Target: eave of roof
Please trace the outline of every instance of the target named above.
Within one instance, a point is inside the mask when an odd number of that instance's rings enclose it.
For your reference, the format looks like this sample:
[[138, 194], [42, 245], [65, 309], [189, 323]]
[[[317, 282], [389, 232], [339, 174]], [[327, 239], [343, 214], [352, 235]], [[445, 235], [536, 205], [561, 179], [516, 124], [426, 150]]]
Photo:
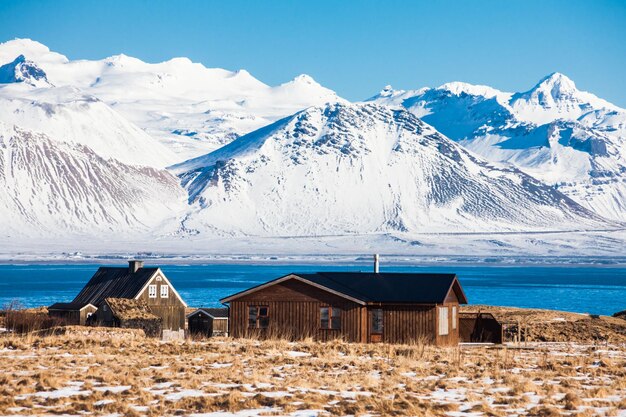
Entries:
[[[467, 303], [467, 299], [455, 274], [406, 274], [392, 273], [382, 274], [360, 273], [330, 273], [326, 272], [314, 274], [289, 274], [221, 299], [221, 303], [227, 303], [241, 297], [280, 283], [290, 279], [294, 279], [362, 305], [399, 304], [416, 304], [429, 305], [443, 303], [450, 291], [455, 290], [460, 303]], [[413, 284], [412, 290], [416, 291], [415, 286], [421, 285], [429, 290], [429, 278], [434, 283], [436, 288], [435, 294], [428, 294], [427, 300], [416, 296], [412, 300], [410, 295], [401, 294], [409, 298], [398, 298], [394, 293], [394, 288], [388, 288], [394, 284], [398, 285], [398, 279], [402, 280], [411, 278], [418, 279], [425, 282], [409, 281], [399, 281], [401, 285]], [[348, 279], [361, 278], [360, 284], [366, 283], [368, 279], [370, 284], [376, 284], [382, 289], [386, 289], [388, 300], [383, 293], [379, 299], [377, 294], [368, 296], [358, 291], [358, 286], [350, 288], [340, 281]]]
[[[224, 319], [228, 319], [228, 309], [226, 308], [222, 309], [218, 309], [198, 308], [198, 309], [194, 311], [186, 316], [188, 318], [193, 316], [197, 314], [203, 314], [216, 320]], [[211, 310], [226, 310], [226, 315], [220, 315], [224, 313], [220, 312], [220, 314], [216, 314]]]
[[364, 301], [355, 298], [320, 285], [314, 282], [307, 280], [296, 274], [289, 274], [270, 281], [242, 291], [221, 299], [220, 303], [228, 303], [235, 299], [271, 286], [291, 279], [295, 279], [339, 296], [350, 300], [362, 305], [366, 305]]
[[86, 308], [90, 306], [95, 309], [98, 308], [89, 303], [85, 304], [79, 303], [55, 303], [47, 307], [48, 310], [69, 311], [81, 311]]

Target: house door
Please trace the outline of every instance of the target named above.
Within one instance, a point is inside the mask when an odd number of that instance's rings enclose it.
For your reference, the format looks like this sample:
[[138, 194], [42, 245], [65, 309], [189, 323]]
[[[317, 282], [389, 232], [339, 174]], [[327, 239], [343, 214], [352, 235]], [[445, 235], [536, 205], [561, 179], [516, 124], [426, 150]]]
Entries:
[[383, 338], [384, 323], [383, 320], [383, 309], [372, 309], [370, 315], [370, 342], [375, 343], [382, 342]]

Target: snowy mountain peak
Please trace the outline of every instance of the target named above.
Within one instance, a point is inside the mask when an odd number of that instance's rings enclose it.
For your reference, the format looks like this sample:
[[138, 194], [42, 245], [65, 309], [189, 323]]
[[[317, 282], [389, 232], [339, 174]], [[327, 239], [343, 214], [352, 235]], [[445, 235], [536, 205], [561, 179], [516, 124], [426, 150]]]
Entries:
[[531, 90], [523, 94], [531, 95], [535, 94], [537, 95], [542, 94], [551, 96], [553, 100], [558, 100], [562, 98], [566, 99], [570, 98], [578, 91], [574, 82], [566, 76], [558, 72], [554, 72], [540, 80], [538, 84], [534, 86]]
[[522, 120], [538, 124], [544, 124], [560, 118], [575, 120], [587, 113], [600, 109], [618, 109], [616, 106], [590, 93], [578, 90], [574, 82], [566, 76], [558, 72], [554, 72], [540, 80], [533, 88], [525, 92], [515, 94], [510, 98], [509, 104], [518, 117]]
[[174, 65], [182, 65], [180, 66], [192, 65], [193, 63], [189, 58], [185, 57], [174, 57], [176, 58], [172, 58], [168, 61], [166, 62], [170, 63]]
[[292, 82], [296, 84], [306, 84], [318, 86], [321, 85], [315, 81], [312, 77], [306, 74], [300, 74], [293, 79]]
[[488, 86], [480, 85], [475, 85], [463, 82], [450, 82], [437, 87], [437, 90], [441, 90], [448, 91], [454, 95], [458, 95], [465, 94], [476, 96], [482, 96], [486, 98], [491, 98], [503, 94], [502, 92], [498, 90]]
[[25, 83], [37, 87], [46, 87], [51, 86], [47, 79], [46, 73], [35, 63], [26, 59], [24, 55], [21, 54], [11, 62], [7, 64], [0, 66], [0, 84], [17, 83]]
[[144, 65], [145, 63], [139, 59], [123, 54], [119, 54], [106, 58], [104, 61], [107, 65], [120, 68]]
[[394, 90], [394, 88], [390, 85], [386, 85], [379, 93], [376, 97], [381, 98], [393, 97], [395, 95], [403, 93], [403, 91], [401, 90]]

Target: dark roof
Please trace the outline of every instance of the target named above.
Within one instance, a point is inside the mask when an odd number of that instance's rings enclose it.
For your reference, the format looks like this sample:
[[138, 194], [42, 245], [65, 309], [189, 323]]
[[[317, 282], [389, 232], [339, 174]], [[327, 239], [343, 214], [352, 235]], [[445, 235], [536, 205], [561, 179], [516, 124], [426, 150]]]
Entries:
[[271, 284], [275, 281], [283, 280], [294, 275], [304, 280], [332, 291], [364, 303], [403, 303], [428, 304], [443, 303], [451, 288], [455, 291], [460, 303], [468, 303], [455, 274], [415, 273], [374, 273], [352, 272], [319, 272], [311, 274], [301, 274], [295, 273], [223, 299], [222, 302], [229, 301], [233, 298]]
[[129, 267], [100, 267], [90, 280], [71, 303], [81, 303], [85, 304], [90, 303], [98, 307], [105, 298], [125, 298], [130, 299], [134, 298], [159, 268], [140, 268], [134, 273], [130, 272]]
[[229, 316], [229, 309], [227, 308], [200, 308], [188, 315], [190, 316], [197, 313], [199, 310], [204, 312], [211, 316], [213, 318], [228, 318]]
[[80, 303], [73, 302], [69, 303], [55, 303], [49, 306], [47, 310], [59, 310], [74, 311], [78, 311], [85, 307], [85, 306], [89, 304], [90, 303]]

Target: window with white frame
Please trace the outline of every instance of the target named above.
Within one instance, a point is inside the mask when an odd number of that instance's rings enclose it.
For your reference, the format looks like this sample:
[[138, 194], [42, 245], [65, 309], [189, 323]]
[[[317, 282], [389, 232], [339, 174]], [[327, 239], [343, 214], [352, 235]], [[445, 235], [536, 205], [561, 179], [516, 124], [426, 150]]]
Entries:
[[455, 329], [457, 328], [457, 306], [453, 306], [452, 309], [452, 328]]
[[157, 285], [149, 285], [148, 290], [149, 299], [150, 298], [156, 298], [157, 296]]
[[160, 297], [163, 298], [168, 298], [169, 294], [169, 286], [167, 285], [161, 285], [160, 290]]
[[439, 329], [438, 334], [441, 336], [448, 335], [449, 333], [448, 318], [448, 307], [438, 307], [438, 311], [439, 315], [438, 320], [438, 325]]

